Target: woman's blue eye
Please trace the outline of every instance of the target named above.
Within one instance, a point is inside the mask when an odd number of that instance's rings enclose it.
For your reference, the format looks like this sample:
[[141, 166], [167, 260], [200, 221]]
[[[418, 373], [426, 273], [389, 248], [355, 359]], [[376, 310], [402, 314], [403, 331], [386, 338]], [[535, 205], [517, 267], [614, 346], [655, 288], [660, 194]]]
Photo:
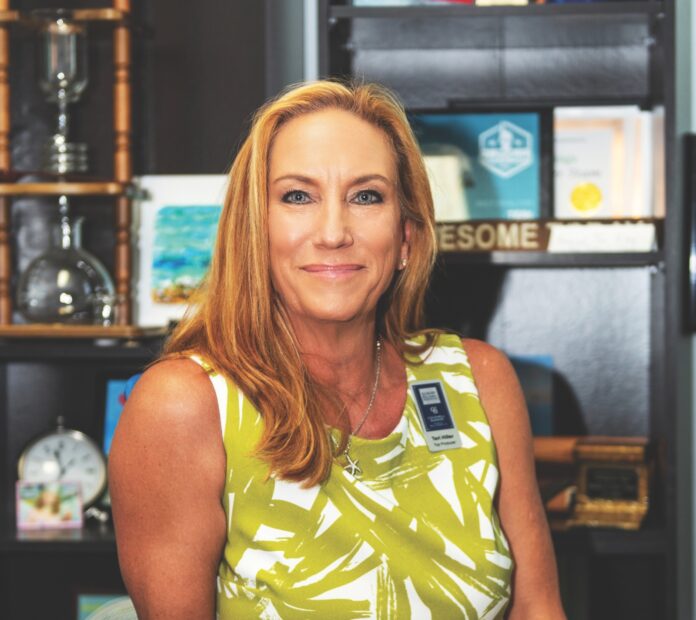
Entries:
[[304, 204], [309, 202], [309, 197], [307, 193], [301, 190], [292, 190], [284, 194], [282, 198], [283, 202], [294, 204]]
[[379, 203], [383, 201], [382, 195], [378, 192], [374, 190], [362, 190], [355, 195], [354, 200], [360, 204], [366, 204], [364, 205]]

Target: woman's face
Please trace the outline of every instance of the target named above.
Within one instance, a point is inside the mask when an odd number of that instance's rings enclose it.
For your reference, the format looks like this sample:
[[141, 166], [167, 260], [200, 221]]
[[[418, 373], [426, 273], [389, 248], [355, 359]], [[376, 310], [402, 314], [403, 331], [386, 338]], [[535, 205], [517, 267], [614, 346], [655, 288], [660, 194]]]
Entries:
[[272, 281], [293, 321], [346, 322], [371, 316], [381, 295], [387, 289], [402, 258], [407, 258], [408, 225], [402, 225], [398, 200], [396, 160], [389, 139], [383, 131], [349, 112], [336, 109], [326, 109], [292, 119], [280, 129], [271, 148], [269, 167], [269, 238]]

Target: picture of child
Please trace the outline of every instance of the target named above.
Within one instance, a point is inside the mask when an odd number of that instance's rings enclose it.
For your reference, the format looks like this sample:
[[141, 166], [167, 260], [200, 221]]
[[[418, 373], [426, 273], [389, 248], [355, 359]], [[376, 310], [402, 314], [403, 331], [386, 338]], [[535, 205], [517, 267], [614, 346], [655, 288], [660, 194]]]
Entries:
[[79, 489], [79, 484], [70, 482], [40, 483], [30, 483], [18, 480], [17, 493], [17, 520], [19, 529], [82, 527], [82, 510]]

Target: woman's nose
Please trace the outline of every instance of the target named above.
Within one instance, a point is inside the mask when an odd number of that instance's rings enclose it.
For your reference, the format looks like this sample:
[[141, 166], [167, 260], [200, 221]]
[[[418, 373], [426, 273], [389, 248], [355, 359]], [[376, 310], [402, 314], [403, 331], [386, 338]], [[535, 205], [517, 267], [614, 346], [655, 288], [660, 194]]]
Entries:
[[353, 241], [349, 219], [349, 210], [343, 198], [339, 197], [334, 197], [324, 201], [318, 213], [315, 235], [315, 241], [316, 245], [329, 248], [337, 248], [350, 245]]

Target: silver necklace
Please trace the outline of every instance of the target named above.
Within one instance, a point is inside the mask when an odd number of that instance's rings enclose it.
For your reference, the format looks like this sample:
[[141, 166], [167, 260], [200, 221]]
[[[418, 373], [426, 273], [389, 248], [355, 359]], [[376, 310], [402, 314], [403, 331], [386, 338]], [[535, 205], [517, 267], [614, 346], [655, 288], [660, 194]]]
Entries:
[[347, 441], [346, 447], [342, 454], [348, 463], [343, 468], [353, 476], [358, 478], [362, 475], [362, 471], [359, 466], [357, 459], [352, 458], [350, 454], [351, 444], [352, 438], [359, 432], [366, 421], [372, 408], [378, 388], [381, 371], [381, 359], [382, 347], [381, 338], [378, 337], [376, 344], [376, 366], [375, 377], [369, 401], [365, 411], [358, 425], [349, 433]]

